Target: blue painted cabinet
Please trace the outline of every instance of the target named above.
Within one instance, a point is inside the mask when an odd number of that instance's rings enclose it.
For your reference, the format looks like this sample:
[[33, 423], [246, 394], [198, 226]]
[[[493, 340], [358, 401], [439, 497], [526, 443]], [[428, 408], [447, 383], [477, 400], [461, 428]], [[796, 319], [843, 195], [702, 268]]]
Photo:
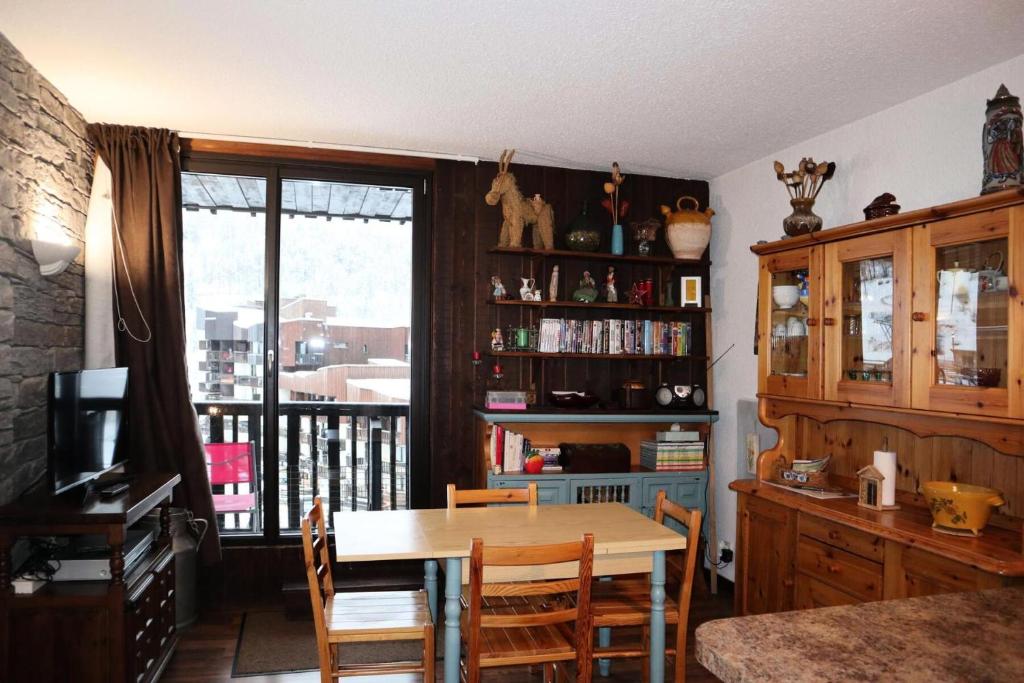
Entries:
[[488, 488], [524, 488], [531, 482], [537, 482], [539, 502], [543, 504], [580, 504], [610, 502], [621, 502], [648, 516], [652, 516], [658, 490], [665, 490], [669, 499], [689, 508], [698, 508], [706, 513], [706, 502], [705, 493], [707, 472], [642, 472], [595, 474], [546, 474], [536, 475], [514, 474], [488, 475]]

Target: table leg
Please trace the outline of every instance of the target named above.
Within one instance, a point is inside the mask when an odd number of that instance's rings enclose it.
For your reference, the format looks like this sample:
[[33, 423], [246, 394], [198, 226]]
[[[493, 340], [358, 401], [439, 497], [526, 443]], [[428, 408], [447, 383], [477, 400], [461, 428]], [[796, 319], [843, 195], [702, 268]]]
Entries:
[[460, 624], [461, 608], [460, 604], [461, 590], [462, 562], [460, 558], [447, 558], [445, 569], [445, 612], [444, 683], [459, 683], [460, 675]]
[[[605, 649], [611, 645], [611, 628], [607, 627], [602, 627], [598, 629], [598, 646]], [[607, 658], [602, 658], [598, 660], [599, 674], [603, 677], [608, 677], [610, 673], [611, 660]], [[611, 581], [613, 577], [600, 577], [598, 581]]]
[[652, 558], [651, 587], [650, 649], [650, 683], [664, 683], [665, 655], [665, 551], [655, 551]]
[[436, 625], [438, 622], [438, 565], [436, 560], [429, 559], [424, 561], [425, 574], [424, 578], [430, 612], [432, 620]]

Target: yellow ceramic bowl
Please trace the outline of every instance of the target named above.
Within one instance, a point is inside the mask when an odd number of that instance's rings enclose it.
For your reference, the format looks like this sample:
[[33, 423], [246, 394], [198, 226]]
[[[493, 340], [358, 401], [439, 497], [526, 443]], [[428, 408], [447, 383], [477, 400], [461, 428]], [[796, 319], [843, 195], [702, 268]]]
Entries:
[[982, 528], [986, 526], [994, 508], [1006, 504], [1000, 491], [991, 488], [954, 482], [927, 482], [921, 485], [921, 489], [929, 505], [933, 519], [933, 525], [953, 529], [967, 530], [977, 535]]

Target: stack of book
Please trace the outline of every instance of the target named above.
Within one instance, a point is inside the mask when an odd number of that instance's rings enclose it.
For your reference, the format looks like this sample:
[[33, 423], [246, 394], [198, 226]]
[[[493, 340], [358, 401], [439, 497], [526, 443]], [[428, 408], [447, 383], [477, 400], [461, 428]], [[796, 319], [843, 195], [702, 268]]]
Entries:
[[544, 461], [542, 472], [551, 473], [559, 473], [563, 471], [563, 467], [559, 464], [561, 451], [559, 447], [537, 447], [535, 450], [543, 457]]
[[641, 441], [640, 464], [647, 469], [659, 471], [702, 471], [705, 467], [705, 453], [704, 442], [699, 441]]
[[494, 425], [491, 431], [490, 442], [490, 461], [492, 471], [510, 473], [522, 472], [526, 455], [529, 454], [531, 448], [530, 441], [522, 434], [508, 430], [500, 425]]
[[624, 320], [616, 319], [594, 320], [580, 320], [545, 318], [540, 321], [540, 331], [537, 351], [543, 353], [587, 353], [686, 356], [692, 348], [692, 324], [687, 322], [651, 320]]

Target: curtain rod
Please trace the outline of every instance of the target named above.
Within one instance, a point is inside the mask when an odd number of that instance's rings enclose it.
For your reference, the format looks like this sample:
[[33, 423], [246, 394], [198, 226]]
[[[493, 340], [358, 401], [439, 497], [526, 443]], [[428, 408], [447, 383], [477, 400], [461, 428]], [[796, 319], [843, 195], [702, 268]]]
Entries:
[[480, 163], [480, 158], [475, 156], [416, 150], [370, 146], [352, 145], [328, 142], [299, 140], [284, 138], [272, 138], [256, 136], [232, 135], [187, 131], [177, 131], [180, 136], [198, 139], [216, 140], [297, 146], [311, 148], [382, 154], [388, 154], [469, 162], [476, 164]]

